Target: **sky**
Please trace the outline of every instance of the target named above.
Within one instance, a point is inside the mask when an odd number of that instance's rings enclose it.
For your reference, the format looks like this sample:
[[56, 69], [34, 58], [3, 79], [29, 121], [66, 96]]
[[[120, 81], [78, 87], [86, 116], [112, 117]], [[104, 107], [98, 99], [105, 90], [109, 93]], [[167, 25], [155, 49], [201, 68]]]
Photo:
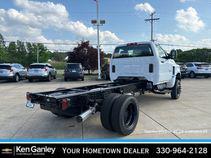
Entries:
[[[150, 14], [155, 12], [155, 17], [159, 17], [161, 19], [155, 22], [154, 38], [160, 43], [183, 45], [188, 45], [200, 47], [211, 47], [211, 0], [114, 0], [99, 0], [100, 19], [106, 20], [106, 24], [100, 27], [100, 42], [103, 44], [120, 44], [128, 42], [133, 42], [146, 41], [150, 40], [150, 24], [144, 21]], [[73, 45], [58, 45], [58, 43], [75, 43], [81, 40], [90, 40], [91, 43], [95, 44], [97, 40], [97, 35], [96, 27], [91, 24], [91, 20], [96, 18], [96, 2], [93, 0], [0, 0], [0, 32], [7, 41], [14, 41], [18, 40], [45, 43], [54, 43], [45, 45], [52, 50], [69, 50], [73, 48]], [[113, 45], [102, 45], [101, 48], [108, 52], [112, 52], [115, 46]], [[186, 49], [184, 46], [180, 48]]]

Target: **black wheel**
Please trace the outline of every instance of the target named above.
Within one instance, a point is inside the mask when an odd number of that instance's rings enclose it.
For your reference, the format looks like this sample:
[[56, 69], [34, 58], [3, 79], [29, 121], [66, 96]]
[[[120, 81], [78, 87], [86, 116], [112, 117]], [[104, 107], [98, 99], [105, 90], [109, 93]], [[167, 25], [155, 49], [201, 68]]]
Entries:
[[192, 70], [189, 75], [190, 78], [195, 78], [196, 76], [194, 72]]
[[14, 82], [19, 82], [20, 81], [20, 77], [17, 73], [14, 77]]
[[171, 98], [174, 99], [178, 99], [180, 97], [181, 91], [181, 80], [176, 79], [175, 84], [171, 91]]
[[114, 130], [115, 131], [122, 135], [128, 135], [132, 133], [134, 131], [138, 121], [139, 115], [139, 106], [136, 99], [132, 96], [122, 95], [112, 104], [114, 104], [112, 109], [111, 116], [111, 120], [112, 126]]
[[84, 81], [84, 77], [82, 77], [81, 80]]
[[33, 79], [28, 79], [29, 82], [33, 82]]
[[114, 101], [120, 97], [120, 94], [113, 93], [111, 94], [107, 97], [106, 98], [103, 102], [103, 104], [101, 108], [101, 114], [100, 112], [101, 122], [102, 125], [105, 129], [113, 131], [113, 129], [111, 123], [112, 122], [111, 117], [111, 112], [113, 105]]
[[65, 76], [64, 81], [68, 81], [68, 80]]
[[51, 73], [50, 75], [49, 73], [47, 80], [50, 81], [51, 81], [52, 77]]

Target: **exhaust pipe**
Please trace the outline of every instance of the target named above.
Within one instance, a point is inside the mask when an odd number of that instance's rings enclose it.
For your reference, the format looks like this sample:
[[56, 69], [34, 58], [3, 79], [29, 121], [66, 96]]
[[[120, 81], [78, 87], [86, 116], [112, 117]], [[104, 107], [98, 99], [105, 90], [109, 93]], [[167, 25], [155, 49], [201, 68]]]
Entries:
[[91, 108], [80, 115], [76, 117], [76, 121], [80, 123], [85, 121], [87, 119], [93, 114], [95, 113], [96, 109], [94, 106], [93, 108]]

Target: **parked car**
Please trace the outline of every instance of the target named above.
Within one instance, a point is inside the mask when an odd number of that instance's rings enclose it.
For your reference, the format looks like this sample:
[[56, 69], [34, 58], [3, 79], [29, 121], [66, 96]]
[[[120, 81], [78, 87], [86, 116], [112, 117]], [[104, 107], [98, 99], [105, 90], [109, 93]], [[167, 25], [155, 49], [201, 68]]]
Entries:
[[0, 64], [0, 80], [9, 80], [13, 81], [18, 82], [22, 79], [25, 79], [27, 75], [27, 70], [20, 64], [15, 64], [17, 63], [11, 64], [6, 63], [4, 64]]
[[190, 78], [195, 78], [197, 76], [203, 76], [207, 78], [211, 76], [211, 65], [207, 63], [201, 62], [188, 62], [190, 63], [186, 63], [188, 73]]
[[110, 65], [109, 64], [105, 64], [102, 68], [101, 75], [102, 79], [106, 80], [110, 80], [110, 74], [109, 76], [110, 70]]
[[69, 80], [67, 79], [76, 79], [74, 80], [81, 79], [83, 82], [84, 80], [84, 74], [82, 66], [80, 63], [68, 63], [65, 68], [64, 73], [64, 80], [67, 81]]
[[51, 64], [47, 63], [34, 63], [30, 65], [28, 69], [28, 73], [27, 75], [29, 82], [33, 82], [33, 80], [37, 79], [41, 80], [45, 80], [50, 81], [53, 79], [56, 79], [57, 72], [55, 68], [53, 68]]
[[179, 62], [176, 63], [180, 66], [181, 76], [183, 78], [184, 78], [188, 76], [187, 65], [186, 67], [185, 63]]

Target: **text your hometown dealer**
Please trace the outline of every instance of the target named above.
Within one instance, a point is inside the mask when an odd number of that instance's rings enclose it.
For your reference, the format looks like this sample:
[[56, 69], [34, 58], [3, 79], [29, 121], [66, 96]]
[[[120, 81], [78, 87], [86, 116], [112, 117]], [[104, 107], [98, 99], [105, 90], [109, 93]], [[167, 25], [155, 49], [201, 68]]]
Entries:
[[15, 150], [17, 154], [18, 153], [45, 153], [54, 154], [56, 149], [57, 148], [47, 147], [48, 146], [40, 147], [34, 146], [28, 147], [16, 146]]

